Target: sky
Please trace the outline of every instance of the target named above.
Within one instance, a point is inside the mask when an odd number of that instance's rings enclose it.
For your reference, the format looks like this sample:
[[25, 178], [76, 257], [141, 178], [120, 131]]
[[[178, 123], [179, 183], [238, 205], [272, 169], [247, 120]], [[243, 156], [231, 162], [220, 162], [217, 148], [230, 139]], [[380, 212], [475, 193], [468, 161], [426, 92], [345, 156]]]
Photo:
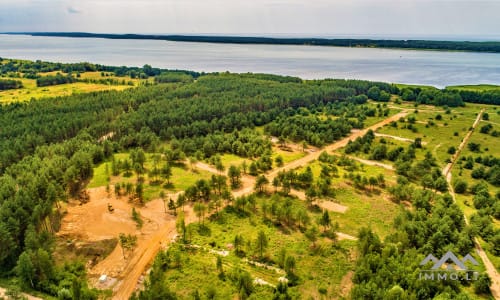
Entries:
[[409, 37], [455, 36], [481, 39], [487, 37], [500, 38], [500, 0], [476, 0], [470, 1], [452, 0], [256, 0], [49, 0], [0, 0], [0, 32], [39, 31], [72, 31], [106, 33], [209, 34], [324, 36], [332, 37], [339, 36], [368, 36]]

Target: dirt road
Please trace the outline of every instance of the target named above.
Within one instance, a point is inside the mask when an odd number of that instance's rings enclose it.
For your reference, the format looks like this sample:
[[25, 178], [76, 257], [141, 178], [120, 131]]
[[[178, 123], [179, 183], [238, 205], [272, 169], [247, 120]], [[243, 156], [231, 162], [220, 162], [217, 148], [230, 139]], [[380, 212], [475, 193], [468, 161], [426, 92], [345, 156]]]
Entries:
[[[113, 252], [90, 271], [91, 275], [97, 276], [101, 274], [115, 275], [120, 280], [114, 288], [113, 299], [128, 299], [136, 288], [139, 279], [145, 270], [149, 266], [160, 249], [168, 244], [176, 233], [174, 218], [167, 215], [163, 212], [163, 202], [159, 199], [148, 202], [145, 207], [138, 210], [150, 226], [140, 232], [137, 246], [133, 253], [128, 254], [128, 259], [124, 259], [120, 246], [117, 246]], [[98, 190], [103, 199], [98, 198], [99, 194], [91, 195], [90, 205], [100, 205], [96, 218], [112, 218], [106, 210], [105, 202], [111, 201], [116, 212], [122, 210], [127, 213], [121, 219], [127, 219], [126, 226], [131, 227], [129, 212], [131, 206], [122, 200], [111, 199], [103, 194], [103, 190]], [[353, 133], [349, 136], [324, 148], [323, 151], [333, 151], [345, 146], [350, 141], [365, 134], [369, 130], [375, 130], [389, 123], [407, 115], [409, 111], [403, 111], [365, 129]], [[297, 160], [291, 162], [280, 168], [271, 171], [265, 176], [271, 181], [281, 171], [288, 170], [303, 166], [318, 158], [322, 151], [314, 151]], [[238, 197], [253, 193], [255, 180], [252, 176], [242, 176], [242, 188], [233, 191], [233, 196]], [[196, 162], [195, 167], [212, 173], [221, 174], [215, 168], [200, 162]], [[96, 219], [94, 224], [89, 224], [90, 220], [85, 223], [74, 223], [70, 229], [76, 230], [80, 226], [96, 226], [100, 223], [108, 220]], [[191, 208], [186, 207], [185, 220], [187, 224], [197, 220]], [[110, 230], [109, 234], [116, 236], [116, 230], [123, 232], [122, 225], [114, 224], [105, 230]], [[91, 208], [84, 205], [80, 210], [80, 219], [84, 219], [84, 211], [88, 213]], [[356, 238], [342, 233], [338, 233], [340, 239], [354, 239]], [[128, 231], [134, 232], [134, 228], [128, 228]], [[169, 195], [170, 197], [174, 199], [175, 195]]]
[[407, 115], [409, 111], [403, 111], [367, 128], [353, 133], [349, 136], [338, 141], [322, 149], [322, 150], [307, 154], [307, 155], [299, 159], [293, 161], [282, 167], [273, 170], [266, 175], [266, 176], [270, 182], [277, 176], [279, 172], [290, 170], [306, 165], [310, 162], [314, 160], [318, 159], [322, 151], [332, 152], [346, 146], [348, 142], [364, 135], [370, 130], [375, 131], [380, 128]]
[[[500, 276], [497, 271], [495, 267], [488, 257], [484, 250], [481, 246], [477, 237], [475, 237], [474, 242], [476, 250], [482, 261], [487, 273], [491, 279], [491, 283], [490, 288], [492, 294], [495, 299], [500, 300]], [[448, 189], [455, 203], [456, 201], [455, 194], [452, 185], [452, 173], [451, 171], [456, 161], [459, 157], [461, 152], [467, 143], [472, 134], [473, 134], [474, 130], [470, 130], [466, 135], [459, 146], [456, 152], [452, 157], [451, 162], [445, 166], [443, 170], [443, 174], [446, 178], [448, 185]], [[475, 129], [479, 123], [481, 119], [484, 109], [482, 109], [478, 114], [472, 126], [473, 129]], [[464, 218], [467, 225], [469, 225], [469, 222], [464, 212]]]

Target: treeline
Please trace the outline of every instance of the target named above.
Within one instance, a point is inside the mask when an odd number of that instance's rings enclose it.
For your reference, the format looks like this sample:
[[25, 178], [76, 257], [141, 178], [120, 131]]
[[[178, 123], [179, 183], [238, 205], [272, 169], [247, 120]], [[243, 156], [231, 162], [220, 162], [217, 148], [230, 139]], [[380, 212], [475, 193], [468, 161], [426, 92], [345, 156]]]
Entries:
[[21, 77], [21, 73], [24, 78], [37, 79], [40, 73], [53, 72], [57, 71], [68, 74], [75, 73], [93, 72], [97, 71], [104, 72], [111, 72], [120, 77], [129, 76], [132, 78], [140, 78], [145, 79], [152, 76], [156, 76], [163, 73], [172, 74], [184, 75], [196, 78], [202, 74], [198, 72], [181, 70], [170, 70], [155, 68], [147, 64], [142, 67], [112, 66], [107, 66], [98, 64], [94, 64], [86, 62], [78, 63], [59, 63], [47, 62], [39, 60], [34, 61], [18, 60], [9, 59], [8, 61], [0, 65], [0, 75], [6, 75], [10, 77]]
[[450, 90], [453, 92], [457, 93], [461, 96], [464, 101], [474, 103], [487, 104], [496, 105], [500, 105], [500, 90], [492, 90], [476, 91], [464, 90], [460, 89], [458, 90], [451, 88], [444, 90]]
[[76, 82], [77, 80], [71, 75], [66, 75], [66, 76], [59, 73], [55, 75], [53, 75], [43, 76], [36, 79], [36, 85], [39, 87], [50, 86], [63, 84]]
[[17, 80], [5, 79], [1, 79], [0, 77], [0, 91], [5, 90], [22, 88], [23, 86], [22, 82]]
[[326, 145], [340, 139], [349, 133], [353, 127], [348, 119], [332, 119], [322, 120], [318, 117], [314, 116], [307, 116], [296, 115], [286, 118], [279, 118], [269, 124], [265, 127], [265, 133], [274, 136], [287, 138], [295, 142], [301, 141], [305, 141], [310, 144], [319, 147]]
[[108, 34], [86, 33], [50, 32], [43, 33], [37, 32], [35, 33], [20, 33], [35, 36], [52, 36], [63, 37], [86, 38], [130, 39], [153, 40], [164, 40], [184, 42], [228, 43], [239, 44], [262, 44], [285, 45], [305, 45], [328, 46], [353, 47], [388, 48], [419, 49], [425, 49], [455, 51], [494, 52], [500, 52], [500, 42], [481, 42], [459, 41], [410, 40], [369, 39], [338, 39], [316, 38], [283, 38], [261, 37], [225, 36], [195, 36], [173, 35], [150, 35], [128, 34]]
[[440, 106], [446, 106], [453, 107], [464, 106], [464, 101], [468, 101], [468, 98], [463, 98], [460, 92], [455, 90], [447, 89], [441, 90], [434, 88], [407, 87], [401, 89], [399, 94], [403, 100], [408, 101], [416, 102], [418, 104], [426, 104]]

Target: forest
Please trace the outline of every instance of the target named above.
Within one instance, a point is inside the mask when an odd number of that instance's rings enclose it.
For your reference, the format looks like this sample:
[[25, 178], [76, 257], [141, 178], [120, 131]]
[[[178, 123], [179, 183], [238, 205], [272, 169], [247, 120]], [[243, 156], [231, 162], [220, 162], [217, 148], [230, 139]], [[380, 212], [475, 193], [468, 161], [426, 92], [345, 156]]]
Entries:
[[[440, 170], [440, 163], [431, 151], [426, 151], [418, 139], [404, 147], [389, 147], [377, 141], [373, 130], [348, 143], [343, 151], [348, 155], [367, 154], [370, 160], [394, 162], [395, 178], [389, 185], [382, 172], [368, 173], [349, 158], [323, 153], [318, 159], [319, 167], [313, 165], [277, 174], [270, 183], [266, 174], [284, 163], [274, 152], [276, 148], [268, 137], [276, 137], [280, 144], [298, 144], [319, 149], [394, 113], [386, 102], [408, 101], [411, 107], [423, 104], [462, 109], [469, 101], [497, 105], [500, 98], [491, 93], [399, 87], [393, 84], [354, 80], [322, 80], [304, 81], [298, 78], [261, 74], [200, 73], [162, 70], [146, 65], [141, 68], [111, 67], [89, 64], [65, 64], [19, 61], [1, 63], [1, 74], [14, 77], [34, 76], [43, 84], [68, 78], [61, 75], [39, 77], [39, 73], [101, 71], [119, 75], [155, 77], [151, 84], [122, 91], [97, 92], [0, 105], [0, 275], [13, 281], [25, 291], [38, 291], [59, 299], [97, 299], [101, 293], [85, 282], [85, 266], [79, 262], [55, 261], [55, 235], [61, 223], [60, 205], [71, 199], [84, 197], [86, 186], [92, 179], [98, 166], [110, 162], [112, 176], [135, 172], [138, 179], [134, 193], [132, 185], [115, 185], [114, 192], [142, 195], [144, 177], [165, 179], [168, 187], [173, 167], [184, 164], [183, 159], [213, 163], [222, 174], [198, 180], [169, 205], [177, 213], [183, 205], [191, 204], [198, 217], [198, 224], [180, 224], [179, 231], [187, 236], [178, 248], [159, 253], [143, 292], [133, 296], [142, 299], [175, 299], [176, 293], [165, 284], [165, 278], [181, 266], [175, 261], [186, 261], [187, 241], [208, 242], [203, 230], [217, 230], [218, 223], [230, 218], [245, 228], [252, 228], [245, 222], [257, 222], [263, 233], [241, 237], [248, 243], [233, 240], [240, 257], [256, 258], [261, 262], [278, 264], [288, 273], [289, 285], [280, 284], [271, 290], [254, 287], [245, 271], [236, 268], [227, 274], [227, 292], [234, 292], [242, 299], [251, 298], [252, 293], [274, 299], [299, 299], [301, 286], [310, 279], [295, 266], [305, 264], [299, 257], [309, 250], [315, 262], [325, 264], [329, 254], [340, 261], [350, 242], [336, 244], [335, 230], [340, 226], [331, 220], [328, 211], [319, 209], [320, 198], [332, 198], [345, 192], [339, 187], [344, 180], [364, 194], [389, 191], [392, 206], [402, 205], [383, 239], [369, 226], [358, 229], [356, 243], [358, 258], [351, 266], [354, 270], [351, 298], [356, 299], [469, 299], [470, 283], [465, 281], [439, 282], [416, 280], [420, 261], [429, 253], [439, 256], [450, 250], [460, 253], [472, 252], [474, 236], [481, 236], [495, 246], [500, 242], [499, 230], [493, 227], [490, 217], [499, 218], [498, 194], [491, 196], [487, 187], [473, 187], [474, 205], [479, 211], [467, 227], [460, 207], [449, 196], [445, 179]], [[499, 183], [499, 160], [497, 156], [475, 155], [462, 158], [463, 168], [472, 163], [472, 177], [497, 187]], [[283, 238], [304, 248], [290, 250], [281, 260], [266, 256], [267, 243], [287, 229], [294, 234]], [[256, 181], [254, 194], [232, 199], [229, 192], [238, 188], [244, 176], [253, 176]], [[488, 295], [490, 278], [483, 274], [471, 287], [477, 295]], [[248, 165], [224, 167], [219, 157], [230, 154], [249, 161]], [[160, 167], [146, 165], [145, 152], [156, 161], [165, 156], [166, 163]], [[298, 191], [306, 196], [307, 202], [296, 201], [292, 196]], [[128, 153], [130, 159], [118, 160], [115, 155]], [[496, 129], [486, 127], [483, 134], [493, 133]], [[215, 212], [213, 217], [207, 215], [209, 207]], [[408, 118], [407, 124], [419, 125]], [[220, 201], [228, 201], [224, 210]], [[324, 287], [319, 294], [329, 293]]]
[[366, 47], [389, 48], [418, 49], [427, 49], [451, 51], [500, 52], [500, 42], [447, 41], [421, 40], [399, 40], [357, 39], [337, 39], [315, 38], [283, 38], [261, 37], [225, 36], [163, 35], [116, 34], [81, 33], [69, 32], [27, 32], [25, 33], [8, 33], [11, 34], [26, 34], [34, 36], [49, 36], [83, 38], [133, 39], [162, 40], [185, 42], [227, 43], [242, 44], [267, 44], [290, 45], [340, 46], [343, 47]]

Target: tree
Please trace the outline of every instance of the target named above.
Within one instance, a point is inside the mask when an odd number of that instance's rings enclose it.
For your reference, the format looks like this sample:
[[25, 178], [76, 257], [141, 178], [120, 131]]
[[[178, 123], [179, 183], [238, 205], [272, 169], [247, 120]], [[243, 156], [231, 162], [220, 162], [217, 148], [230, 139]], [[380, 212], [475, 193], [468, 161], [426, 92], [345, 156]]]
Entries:
[[306, 238], [312, 242], [314, 247], [315, 246], [317, 245], [315, 244], [318, 238], [319, 232], [318, 228], [314, 225], [313, 225], [306, 230], [305, 234]]
[[305, 193], [306, 197], [306, 201], [307, 201], [309, 206], [312, 206], [312, 204], [315, 200], [317, 196], [317, 189], [313, 186], [312, 186], [308, 188]]
[[454, 189], [455, 193], [462, 194], [466, 192], [468, 187], [468, 186], [467, 182], [461, 179], [457, 179], [454, 184]]
[[121, 246], [122, 250], [123, 257], [125, 258], [125, 251], [133, 249], [136, 246], [137, 242], [137, 236], [129, 234], [127, 235], [123, 233], [120, 233], [119, 236], [119, 242]]
[[292, 256], [287, 256], [285, 260], [285, 262], [284, 266], [285, 270], [289, 275], [293, 275], [295, 270], [296, 265], [296, 261], [294, 257]]
[[180, 193], [177, 197], [176, 205], [177, 207], [181, 207], [183, 212], [184, 212], [184, 207], [186, 200], [185, 194], [184, 193]]
[[225, 168], [221, 161], [220, 160], [216, 162], [215, 166], [218, 172], [219, 170], [220, 174], [224, 174], [223, 173], [225, 169]]
[[199, 220], [199, 222], [200, 224], [204, 217], [206, 212], [207, 212], [207, 206], [203, 203], [198, 202], [194, 205], [193, 209], [195, 213]]
[[268, 239], [264, 231], [260, 230], [262, 231], [259, 231], [256, 241], [256, 246], [259, 252], [260, 256], [261, 260], [262, 259], [264, 251], [267, 249], [268, 245]]
[[224, 273], [223, 268], [223, 264], [221, 256], [217, 255], [216, 263], [216, 267], [219, 273], [219, 274], [223, 274]]
[[171, 210], [174, 215], [176, 215], [176, 209], [177, 207], [175, 203], [172, 198], [169, 198], [168, 206], [169, 210]]
[[477, 279], [477, 280], [474, 281], [474, 292], [477, 294], [489, 294], [490, 292], [490, 287], [491, 281], [490, 277], [486, 274], [480, 274]]
[[327, 210], [323, 210], [323, 213], [320, 219], [320, 226], [321, 224], [324, 228], [324, 230], [331, 226], [331, 221], [329, 213]]
[[228, 172], [228, 176], [231, 184], [231, 188], [235, 189], [239, 187], [241, 183], [241, 172], [239, 168], [233, 165], [232, 164], [229, 168]]
[[480, 152], [480, 144], [478, 143], [473, 142], [469, 142], [467, 146], [470, 151], [473, 152]]
[[277, 167], [282, 167], [284, 165], [284, 161], [282, 156], [281, 155], [277, 155], [279, 156], [276, 156], [275, 161]]
[[19, 257], [16, 268], [16, 272], [17, 276], [21, 279], [21, 281], [23, 284], [32, 288], [35, 288], [34, 282], [35, 272], [35, 268], [32, 262], [30, 254], [25, 251]]
[[255, 189], [258, 190], [259, 193], [263, 193], [265, 189], [265, 187], [269, 182], [269, 180], [263, 175], [259, 175], [256, 179], [255, 185]]
[[309, 215], [308, 214], [306, 210], [302, 208], [299, 208], [296, 212], [296, 217], [295, 217], [298, 222], [299, 229], [301, 229], [301, 226], [307, 226], [310, 221]]
[[169, 163], [165, 163], [162, 168], [161, 171], [161, 175], [167, 180], [167, 184], [170, 184], [170, 179], [172, 175], [172, 169]]
[[241, 234], [237, 234], [234, 239], [234, 245], [236, 254], [241, 254], [241, 248], [244, 244], [244, 239], [242, 235]]
[[176, 225], [177, 232], [182, 236], [182, 242], [185, 243], [187, 242], [187, 237], [186, 232], [187, 234], [186, 227], [186, 226], [183, 212], [181, 212], [177, 218]]

